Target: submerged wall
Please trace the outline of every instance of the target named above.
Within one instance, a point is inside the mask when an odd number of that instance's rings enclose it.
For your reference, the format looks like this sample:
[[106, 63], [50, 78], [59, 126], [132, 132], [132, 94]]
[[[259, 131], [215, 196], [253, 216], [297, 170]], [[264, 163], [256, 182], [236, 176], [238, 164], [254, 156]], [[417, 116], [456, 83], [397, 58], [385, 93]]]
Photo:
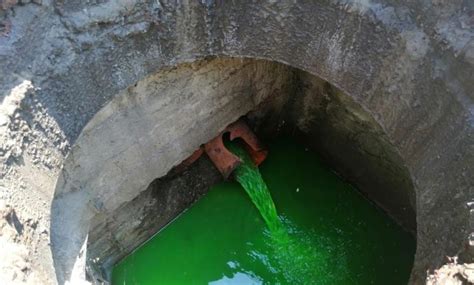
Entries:
[[[259, 3], [210, 1], [185, 3], [170, 1], [138, 1], [130, 0], [90, 2], [45, 0], [32, 2], [2, 1], [0, 7], [0, 131], [1, 189], [3, 228], [13, 229], [9, 235], [2, 235], [0, 240], [18, 261], [0, 263], [0, 270], [7, 280], [45, 284], [70, 279], [71, 262], [82, 256], [79, 251], [85, 240], [74, 235], [76, 229], [98, 211], [120, 205], [114, 195], [100, 196], [101, 188], [88, 185], [108, 185], [108, 178], [90, 174], [91, 183], [74, 183], [82, 175], [67, 176], [78, 166], [88, 169], [92, 152], [105, 159], [104, 169], [114, 169], [110, 163], [118, 161], [121, 154], [118, 141], [108, 143], [110, 148], [100, 153], [103, 139], [81, 151], [77, 146], [82, 138], [87, 138], [87, 125], [94, 116], [111, 119], [110, 128], [103, 128], [112, 135], [124, 135], [113, 127], [113, 114], [102, 108], [114, 100], [128, 107], [127, 88], [163, 69], [210, 56], [225, 56], [259, 58], [285, 63], [322, 78], [349, 96], [379, 125], [407, 168], [416, 190], [417, 235], [418, 247], [411, 283], [424, 283], [427, 270], [437, 269], [446, 261], [445, 256], [460, 255], [460, 262], [471, 262], [469, 237], [473, 229], [470, 213], [473, 199], [474, 133], [472, 7], [468, 1], [417, 2], [409, 4], [386, 1], [344, 1]], [[149, 179], [161, 176], [201, 141], [186, 145], [164, 144], [174, 155], [162, 158], [165, 164], [153, 166]], [[144, 183], [115, 189], [132, 198], [148, 186]], [[64, 193], [78, 196], [59, 208], [53, 207], [53, 224], [50, 223], [53, 195], [58, 202]], [[230, 115], [199, 136], [203, 141], [234, 119]], [[143, 155], [129, 160], [138, 164], [158, 157]], [[90, 208], [83, 217], [71, 214], [85, 205]], [[124, 175], [137, 170], [117, 168], [115, 174]], [[77, 279], [85, 274], [80, 261], [77, 265]], [[129, 115], [139, 123], [141, 113], [134, 111]], [[250, 111], [258, 101], [249, 100], [245, 105]], [[60, 187], [64, 181], [74, 182], [68, 189]], [[167, 129], [161, 125], [156, 132], [165, 134]], [[206, 116], [198, 112], [189, 112], [190, 116]], [[62, 248], [60, 240], [72, 246]], [[14, 224], [7, 219], [13, 216], [17, 217]], [[133, 136], [134, 128], [124, 129]], [[157, 114], [165, 120], [169, 115]], [[193, 117], [183, 116], [190, 123]], [[76, 157], [75, 152], [84, 154]]]

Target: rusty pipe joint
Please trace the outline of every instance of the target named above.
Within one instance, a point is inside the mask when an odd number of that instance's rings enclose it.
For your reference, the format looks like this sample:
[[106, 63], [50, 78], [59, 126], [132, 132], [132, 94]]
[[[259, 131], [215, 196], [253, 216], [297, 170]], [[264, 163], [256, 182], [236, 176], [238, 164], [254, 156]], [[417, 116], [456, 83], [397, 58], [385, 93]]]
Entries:
[[249, 154], [251, 158], [256, 165], [260, 165], [264, 161], [267, 156], [267, 152], [260, 143], [256, 136], [243, 120], [239, 120], [236, 122], [231, 124], [217, 136], [199, 148], [190, 156], [173, 169], [171, 173], [178, 173], [182, 171], [199, 159], [204, 152], [205, 152], [225, 179], [227, 179], [237, 166], [242, 162], [239, 157], [234, 154], [227, 149], [224, 144], [223, 135], [228, 134], [231, 141], [239, 138], [243, 140], [245, 149]]
[[186, 159], [179, 165], [173, 169], [173, 173], [177, 173], [182, 171], [197, 160], [205, 152], [226, 180], [230, 175], [241, 162], [240, 158], [228, 150], [224, 145], [223, 136], [228, 133], [231, 141], [239, 138], [243, 140], [245, 149], [249, 154], [254, 163], [258, 166], [264, 161], [267, 155], [267, 152], [261, 144], [255, 135], [242, 119], [231, 124], [216, 137], [195, 151], [191, 156]]
[[249, 154], [251, 158], [256, 165], [260, 165], [265, 159], [267, 155], [267, 151], [263, 147], [256, 136], [246, 124], [241, 120], [231, 124], [215, 138], [204, 145], [204, 150], [214, 164], [224, 177], [226, 180], [234, 170], [241, 162], [240, 158], [228, 150], [224, 145], [223, 136], [228, 133], [231, 141], [239, 138], [243, 140], [245, 149]]

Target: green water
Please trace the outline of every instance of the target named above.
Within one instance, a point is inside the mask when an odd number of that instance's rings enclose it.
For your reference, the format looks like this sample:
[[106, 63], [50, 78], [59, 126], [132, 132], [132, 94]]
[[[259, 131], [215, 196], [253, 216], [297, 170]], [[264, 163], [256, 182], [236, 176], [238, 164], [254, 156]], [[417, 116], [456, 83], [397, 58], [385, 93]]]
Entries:
[[270, 230], [247, 194], [236, 182], [226, 182], [214, 186], [208, 194], [148, 242], [117, 265], [113, 271], [113, 284], [407, 284], [416, 244], [409, 234], [403, 231], [381, 212], [362, 197], [349, 185], [342, 181], [322, 163], [317, 156], [291, 140], [280, 140], [269, 146], [269, 156], [261, 166], [260, 171], [269, 189], [282, 224]]

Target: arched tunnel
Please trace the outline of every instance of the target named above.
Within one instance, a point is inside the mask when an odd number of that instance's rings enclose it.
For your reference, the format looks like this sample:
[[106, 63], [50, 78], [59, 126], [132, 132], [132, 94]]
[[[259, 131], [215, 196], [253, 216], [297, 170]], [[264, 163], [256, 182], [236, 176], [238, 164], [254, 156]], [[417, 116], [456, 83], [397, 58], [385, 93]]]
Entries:
[[[472, 47], [466, 39], [458, 50], [456, 40], [445, 34], [455, 14], [462, 22], [466, 11], [448, 3], [424, 6], [420, 4], [353, 1], [300, 2], [289, 1], [261, 3], [206, 1], [187, 3], [168, 1], [48, 1], [41, 4], [28, 3], [8, 8], [1, 16], [8, 21], [8, 36], [0, 35], [0, 62], [2, 66], [2, 94], [6, 94], [0, 110], [12, 118], [5, 126], [6, 138], [20, 146], [21, 152], [9, 145], [2, 175], [14, 198], [7, 201], [17, 209], [20, 222], [34, 206], [46, 219], [38, 221], [42, 234], [29, 240], [35, 250], [28, 262], [41, 273], [33, 274], [20, 270], [25, 277], [47, 284], [75, 282], [109, 283], [112, 267], [206, 194], [210, 186], [223, 179], [205, 155], [184, 171], [174, 172], [176, 166], [238, 119], [244, 120], [262, 141], [270, 141], [283, 134], [294, 137], [319, 154], [330, 167], [416, 239], [416, 251], [409, 280], [409, 284], [425, 284], [433, 272], [448, 263], [455, 266], [472, 263], [472, 203], [474, 152], [473, 72]], [[24, 51], [21, 57], [7, 56], [13, 50]]]

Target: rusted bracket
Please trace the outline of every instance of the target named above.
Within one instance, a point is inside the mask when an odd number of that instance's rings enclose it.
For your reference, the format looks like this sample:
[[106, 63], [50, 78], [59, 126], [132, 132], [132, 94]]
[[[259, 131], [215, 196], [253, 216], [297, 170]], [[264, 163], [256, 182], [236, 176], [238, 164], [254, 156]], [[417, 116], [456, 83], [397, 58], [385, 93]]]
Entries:
[[182, 169], [190, 165], [198, 159], [202, 154], [204, 150], [211, 160], [224, 177], [226, 180], [234, 170], [241, 162], [240, 158], [235, 155], [226, 148], [224, 144], [223, 137], [225, 134], [229, 134], [229, 139], [232, 141], [239, 138], [244, 142], [244, 146], [253, 161], [256, 165], [260, 165], [265, 159], [267, 155], [267, 152], [261, 144], [256, 136], [242, 119], [236, 122], [231, 124], [222, 132], [216, 137], [197, 150], [188, 158], [181, 163], [177, 168]]

